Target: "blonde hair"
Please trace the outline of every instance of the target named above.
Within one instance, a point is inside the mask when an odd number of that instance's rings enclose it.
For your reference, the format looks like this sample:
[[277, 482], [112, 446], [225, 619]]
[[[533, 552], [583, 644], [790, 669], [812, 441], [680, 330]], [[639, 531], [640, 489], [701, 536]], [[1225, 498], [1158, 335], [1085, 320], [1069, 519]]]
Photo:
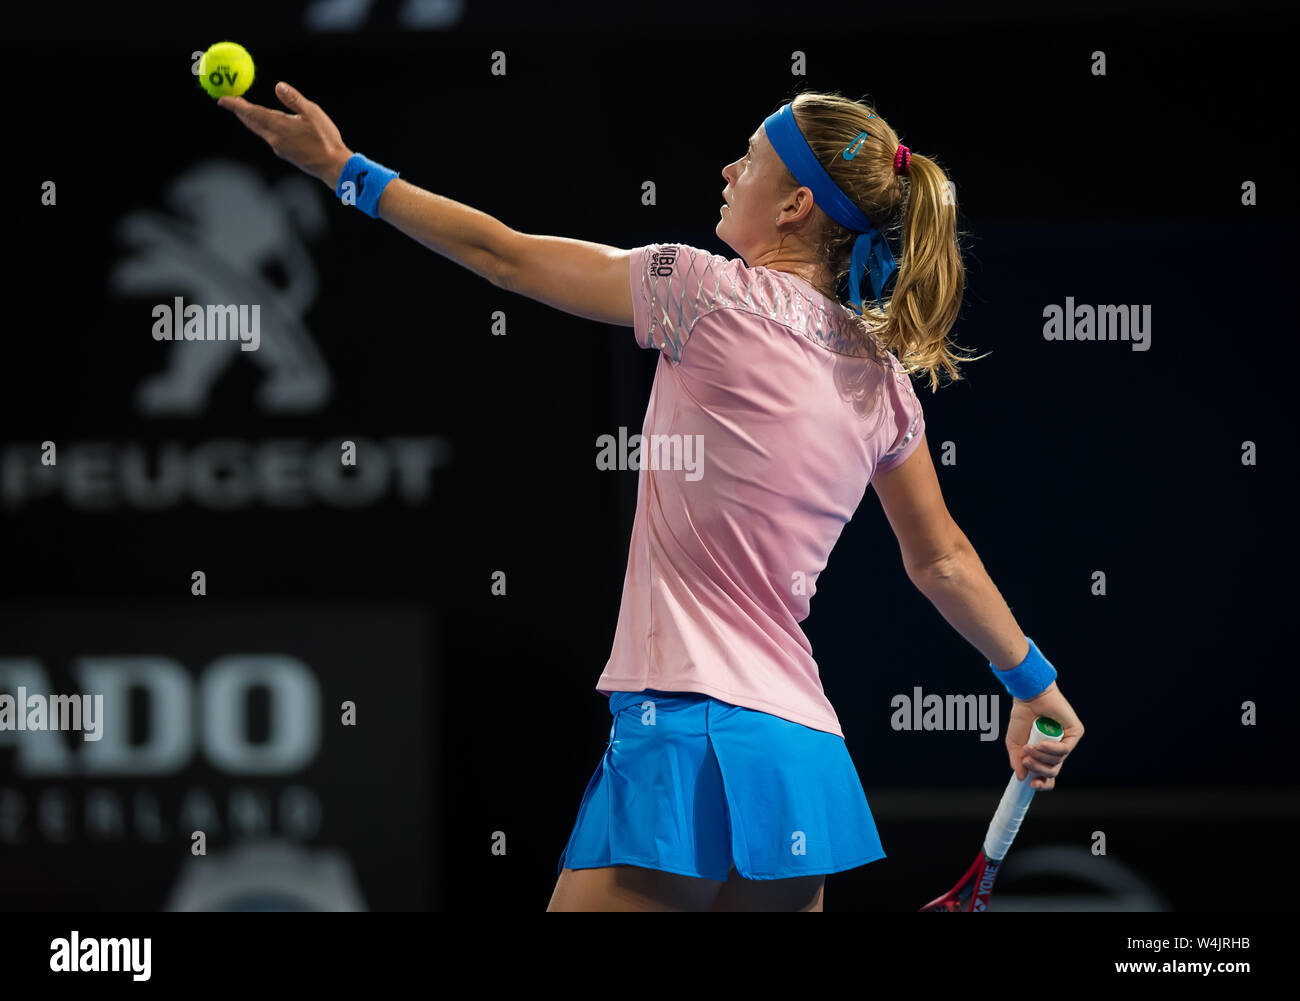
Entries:
[[[803, 137], [831, 178], [893, 245], [901, 246], [893, 290], [877, 305], [867, 275], [861, 277], [862, 336], [893, 353], [909, 374], [927, 372], [932, 391], [938, 389], [941, 369], [954, 381], [962, 378], [957, 364], [978, 358], [958, 354], [947, 337], [957, 318], [965, 288], [965, 269], [959, 245], [955, 203], [947, 175], [934, 159], [912, 152], [906, 175], [893, 171], [900, 138], [870, 103], [854, 101], [836, 92], [804, 91], [792, 98], [792, 111]], [[817, 238], [817, 257], [828, 265], [836, 283], [848, 275], [856, 234], [826, 215], [826, 226]], [[841, 155], [863, 131], [868, 136], [850, 161]], [[789, 189], [800, 186], [786, 169]]]

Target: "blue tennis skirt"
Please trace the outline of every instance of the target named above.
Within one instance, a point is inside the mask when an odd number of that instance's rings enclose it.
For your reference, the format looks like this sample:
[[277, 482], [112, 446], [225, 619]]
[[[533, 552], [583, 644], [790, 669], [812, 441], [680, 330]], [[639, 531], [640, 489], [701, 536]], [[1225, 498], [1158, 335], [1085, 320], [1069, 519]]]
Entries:
[[608, 745], [583, 795], [576, 822], [556, 870], [631, 865], [725, 882], [732, 867], [745, 879], [780, 879], [843, 871], [886, 857], [859, 778], [842, 737], [763, 712], [736, 706], [702, 694], [650, 690], [612, 693], [608, 700], [613, 718]]

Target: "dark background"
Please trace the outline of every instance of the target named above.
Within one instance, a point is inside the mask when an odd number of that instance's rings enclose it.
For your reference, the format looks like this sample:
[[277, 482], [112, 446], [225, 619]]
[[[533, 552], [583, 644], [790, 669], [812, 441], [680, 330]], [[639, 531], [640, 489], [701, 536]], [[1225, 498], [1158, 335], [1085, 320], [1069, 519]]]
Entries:
[[[594, 689], [614, 636], [637, 474], [596, 470], [596, 438], [640, 427], [656, 359], [625, 330], [583, 321], [502, 291], [332, 198], [212, 103], [190, 76], [191, 53], [227, 37], [245, 44], [258, 64], [249, 100], [274, 106], [273, 82], [287, 79], [331, 114], [350, 147], [518, 229], [628, 246], [672, 240], [731, 255], [713, 234], [725, 166], [763, 117], [803, 86], [869, 97], [912, 150], [937, 158], [955, 180], [970, 272], [956, 342], [989, 356], [935, 395], [918, 381], [933, 456], [952, 441], [959, 461], [938, 468], [948, 506], [1089, 729], [1053, 793], [1040, 797], [999, 881], [1001, 909], [1264, 909], [1297, 835], [1297, 791], [1282, 720], [1299, 693], [1285, 639], [1296, 552], [1281, 512], [1291, 509], [1294, 169], [1288, 120], [1294, 24], [1269, 4], [896, 5], [887, 8], [808, 2], [797, 5], [282, 4], [206, 11], [147, 4], [21, 11], [10, 24], [8, 264], [0, 368], [0, 665], [36, 661], [58, 691], [75, 692], [84, 657], [165, 656], [200, 686], [216, 658], [271, 653], [306, 663], [322, 692], [321, 746], [311, 765], [290, 774], [230, 775], [197, 754], [165, 775], [95, 769], [93, 751], [67, 775], [32, 775], [9, 734], [0, 734], [0, 900], [7, 909], [159, 909], [173, 901], [189, 858], [187, 796], [211, 795], [218, 813], [208, 852], [257, 887], [258, 869], [235, 851], [266, 840], [289, 846], [304, 869], [339, 856], [368, 909], [544, 909], [583, 790], [608, 738], [609, 710]], [[807, 629], [889, 857], [829, 879], [828, 909], [912, 910], [953, 883], [975, 852], [1009, 769], [1000, 736], [892, 731], [889, 700], [897, 693], [997, 693], [986, 663], [910, 585], [872, 490], [822, 573]], [[309, 289], [293, 314], [319, 353], [329, 389], [294, 412], [264, 405], [264, 369], [240, 354], [190, 415], [145, 412], [135, 394], [174, 348], [151, 340], [153, 304], [204, 300], [195, 274], [223, 289]], [[387, 469], [374, 486], [283, 492], [237, 468], [228, 487], [186, 485], [146, 506], [120, 486], [132, 456], [251, 454], [275, 440], [336, 455], [341, 440], [359, 441], [361, 470]], [[1074, 302], [1151, 305], [1150, 351], [1121, 342], [1046, 342], [1042, 309]], [[223, 878], [197, 906], [345, 906], [341, 877], [306, 873], [248, 903]], [[244, 816], [231, 791], [253, 787], [269, 801], [305, 784], [320, 801], [323, 822], [307, 837], [277, 814]], [[242, 704], [249, 745], [272, 739], [273, 698], [254, 685]], [[144, 265], [129, 233], [145, 212], [180, 241]], [[411, 439], [427, 466], [404, 491], [392, 471], [392, 438]], [[135, 695], [133, 741], [147, 746], [149, 695]], [[196, 748], [217, 710], [197, 696], [191, 710]], [[33, 465], [44, 440], [58, 444], [58, 472]], [[153, 287], [124, 290], [121, 276], [143, 265]], [[108, 795], [122, 823], [86, 819]], [[357, 726], [338, 725], [343, 699], [358, 703]], [[139, 797], [156, 798], [164, 824], [147, 822]], [[207, 573], [208, 595], [190, 595], [192, 571]], [[807, 77], [790, 75], [793, 51], [807, 54]], [[490, 74], [494, 50], [507, 53], [507, 75]], [[656, 182], [657, 205], [641, 205], [643, 181]], [[1259, 726], [1241, 724], [1245, 701], [1257, 704]], [[490, 334], [495, 310], [505, 311], [507, 336]], [[1255, 182], [1259, 204], [1242, 205], [1243, 182]], [[507, 595], [491, 594], [493, 572], [506, 573]]]

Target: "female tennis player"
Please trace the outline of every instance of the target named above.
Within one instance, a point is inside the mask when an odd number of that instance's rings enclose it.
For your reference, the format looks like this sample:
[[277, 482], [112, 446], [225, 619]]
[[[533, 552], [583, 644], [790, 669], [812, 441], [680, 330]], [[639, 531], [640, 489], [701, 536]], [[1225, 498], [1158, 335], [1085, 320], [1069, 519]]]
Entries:
[[[275, 90], [289, 114], [230, 97], [219, 100], [280, 156], [326, 184], [341, 198], [500, 287], [587, 319], [632, 328], [638, 345], [661, 352], [644, 424], [635, 520], [613, 652], [595, 687], [610, 698], [610, 740], [582, 799], [572, 833], [561, 855], [550, 910], [823, 910], [824, 877], [886, 856], [801, 623], [833, 546], [871, 483], [895, 534], [909, 579], [981, 654], [1014, 699], [1005, 743], [1015, 773], [1049, 791], [1084, 728], [1055, 683], [1055, 670], [1019, 626], [942, 499], [911, 375], [960, 377], [948, 334], [958, 314], [965, 282], [950, 186], [938, 164], [909, 150], [872, 107], [834, 93], [802, 92], [759, 124], [737, 159], [725, 167], [717, 236], [738, 255], [730, 258], [671, 242], [626, 250], [573, 239], [520, 233], [480, 211], [424, 190], [349, 148], [322, 109], [282, 82]], [[1063, 741], [1028, 747], [1029, 725], [1040, 714], [1063, 724]], [[896, 265], [886, 234], [902, 243]], [[848, 306], [836, 295], [846, 277]]]

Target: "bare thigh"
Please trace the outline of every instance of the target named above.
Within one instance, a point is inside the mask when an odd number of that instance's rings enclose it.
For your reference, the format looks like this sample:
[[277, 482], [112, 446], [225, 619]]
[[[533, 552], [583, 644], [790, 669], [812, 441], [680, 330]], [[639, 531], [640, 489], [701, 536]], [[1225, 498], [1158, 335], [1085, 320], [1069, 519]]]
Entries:
[[759, 911], [787, 912], [822, 912], [825, 876], [819, 875], [772, 880], [751, 880], [742, 878], [733, 865], [728, 880], [722, 887], [710, 910], [717, 912]]
[[722, 881], [682, 875], [632, 865], [619, 865], [582, 869], [563, 869], [558, 879], [547, 911], [708, 911], [720, 891], [726, 884]]
[[821, 875], [775, 880], [746, 880], [732, 867], [726, 882], [669, 873], [641, 867], [621, 865], [577, 870], [564, 868], [557, 882], [547, 911], [693, 911], [736, 912], [741, 911], [822, 912], [825, 876]]

